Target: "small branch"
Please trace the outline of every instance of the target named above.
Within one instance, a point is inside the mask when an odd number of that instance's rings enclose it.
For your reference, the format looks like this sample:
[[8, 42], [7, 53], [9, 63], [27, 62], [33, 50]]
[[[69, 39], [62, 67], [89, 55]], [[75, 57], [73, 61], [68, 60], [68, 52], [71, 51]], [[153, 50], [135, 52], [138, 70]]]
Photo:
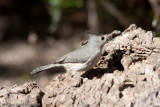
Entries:
[[158, 4], [158, 0], [148, 0], [155, 14], [160, 18], [160, 6]]
[[120, 11], [117, 10], [110, 2], [103, 0], [99, 0], [102, 6], [104, 6], [106, 10], [108, 10], [119, 22], [120, 23], [125, 27], [125, 28], [129, 26], [129, 23], [126, 19], [121, 13], [120, 15]]
[[160, 5], [158, 4], [158, 0], [148, 0], [154, 12], [154, 13], [158, 18], [159, 19], [154, 19], [152, 22], [152, 26], [155, 28], [157, 35], [160, 35], [160, 19], [159, 21], [160, 17]]
[[87, 4], [88, 18], [88, 26], [91, 31], [98, 32], [99, 27], [98, 26], [98, 17], [96, 7], [96, 0], [87, 0]]

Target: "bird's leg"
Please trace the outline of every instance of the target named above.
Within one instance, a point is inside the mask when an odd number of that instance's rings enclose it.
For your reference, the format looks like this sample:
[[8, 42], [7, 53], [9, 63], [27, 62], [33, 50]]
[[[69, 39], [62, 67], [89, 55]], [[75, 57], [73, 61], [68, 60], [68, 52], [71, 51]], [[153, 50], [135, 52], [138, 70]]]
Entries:
[[77, 76], [77, 72], [75, 71], [71, 71], [71, 75], [72, 77]]
[[76, 72], [78, 71], [71, 71], [71, 77], [80, 77], [80, 75]]

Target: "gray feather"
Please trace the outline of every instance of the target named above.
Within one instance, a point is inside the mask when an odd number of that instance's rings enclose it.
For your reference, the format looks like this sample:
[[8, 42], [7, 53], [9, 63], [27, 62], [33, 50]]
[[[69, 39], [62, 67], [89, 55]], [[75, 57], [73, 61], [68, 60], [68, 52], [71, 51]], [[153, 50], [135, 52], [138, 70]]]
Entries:
[[92, 53], [96, 53], [91, 51], [93, 50], [87, 49], [87, 46], [83, 46], [83, 47], [77, 50], [71, 52], [63, 56], [55, 61], [54, 64], [58, 64], [71, 63], [84, 63], [85, 62], [91, 57]]
[[49, 64], [47, 65], [35, 68], [31, 73], [31, 74], [35, 74], [40, 72], [46, 70], [50, 69], [54, 67], [59, 67], [63, 65], [57, 64]]

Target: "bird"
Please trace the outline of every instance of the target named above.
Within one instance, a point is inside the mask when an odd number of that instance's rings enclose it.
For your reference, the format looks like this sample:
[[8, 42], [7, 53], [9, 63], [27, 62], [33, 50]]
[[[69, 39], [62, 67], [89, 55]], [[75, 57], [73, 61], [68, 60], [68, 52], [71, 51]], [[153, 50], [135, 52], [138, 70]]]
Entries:
[[71, 76], [73, 76], [77, 75], [77, 72], [80, 71], [87, 71], [93, 68], [98, 62], [102, 54], [102, 50], [104, 45], [109, 41], [113, 39], [113, 38], [106, 34], [97, 33], [88, 31], [87, 34], [89, 35], [89, 39], [87, 43], [80, 48], [69, 53], [59, 58], [54, 62], [50, 64], [35, 68], [31, 73], [31, 74], [35, 74], [40, 72], [43, 71], [53, 68], [60, 67], [64, 67], [65, 70], [71, 72]]

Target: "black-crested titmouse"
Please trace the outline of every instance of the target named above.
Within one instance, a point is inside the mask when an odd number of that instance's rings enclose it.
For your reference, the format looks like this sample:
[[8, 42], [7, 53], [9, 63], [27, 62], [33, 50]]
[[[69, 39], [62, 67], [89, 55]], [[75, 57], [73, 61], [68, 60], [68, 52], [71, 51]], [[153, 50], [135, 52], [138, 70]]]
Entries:
[[67, 70], [65, 71], [69, 71], [73, 74], [71, 75], [75, 75], [77, 71], [85, 71], [89, 70], [95, 66], [98, 62], [102, 54], [102, 49], [105, 44], [110, 40], [113, 38], [105, 34], [101, 34], [97, 33], [87, 32], [89, 34], [89, 38], [88, 43], [81, 47], [81, 48], [71, 52], [63, 56], [55, 61], [54, 63], [39, 67], [34, 69], [31, 73], [32, 74], [38, 73], [45, 70], [55, 67], [63, 67]]

